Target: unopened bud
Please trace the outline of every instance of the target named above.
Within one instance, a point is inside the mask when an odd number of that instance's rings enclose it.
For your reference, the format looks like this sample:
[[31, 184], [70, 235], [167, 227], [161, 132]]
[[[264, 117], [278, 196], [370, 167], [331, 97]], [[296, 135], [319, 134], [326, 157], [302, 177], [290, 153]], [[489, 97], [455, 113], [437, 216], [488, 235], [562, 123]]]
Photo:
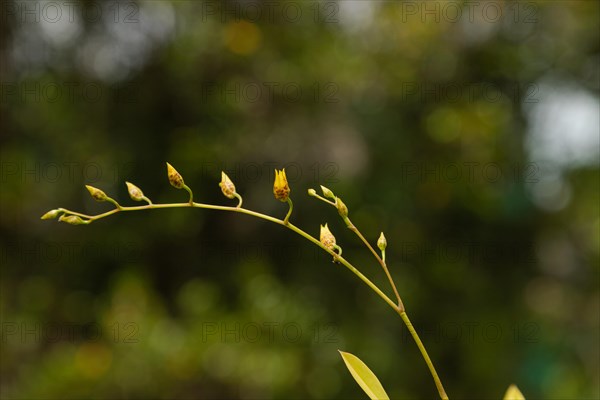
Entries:
[[279, 171], [275, 169], [275, 177], [274, 182], [273, 191], [275, 198], [283, 202], [287, 201], [289, 197], [290, 191], [285, 171], [285, 168]]
[[107, 195], [101, 190], [89, 185], [86, 185], [87, 190], [89, 191], [94, 200], [101, 202], [106, 201], [107, 199]]
[[385, 251], [385, 250], [387, 246], [387, 241], [382, 231], [376, 245], [378, 246], [378, 247], [382, 252]]
[[521, 391], [520, 391], [516, 385], [512, 384], [511, 384], [507, 390], [504, 396], [503, 400], [525, 400], [525, 398]]
[[184, 181], [182, 177], [172, 165], [167, 162], [167, 167], [168, 177], [170, 184], [174, 187], [178, 189], [182, 189], [184, 186]]
[[56, 218], [63, 213], [63, 211], [59, 209], [55, 209], [47, 212], [40, 218], [43, 220], [54, 219]]
[[343, 218], [347, 218], [348, 214], [348, 209], [344, 202], [338, 197], [336, 200], [336, 205], [339, 215]]
[[227, 175], [223, 171], [222, 173], [222, 177], [221, 181], [219, 185], [223, 193], [227, 198], [232, 199], [234, 198], [236, 193], [236, 189], [234, 184]]
[[88, 224], [89, 222], [90, 221], [85, 221], [81, 218], [78, 216], [73, 215], [69, 215], [69, 216], [64, 215], [59, 218], [59, 221], [69, 223], [67, 224], [76, 225]]
[[315, 189], [310, 188], [309, 190], [308, 188], [308, 195], [311, 196], [316, 196], [316, 192]]
[[334, 236], [329, 229], [327, 223], [325, 225], [321, 225], [320, 228], [320, 241], [324, 246], [330, 250], [334, 250], [336, 244], [336, 240]]
[[144, 196], [144, 195], [141, 189], [135, 185], [129, 182], [125, 182], [128, 190], [128, 192], [132, 200], [137, 201], [142, 201]]
[[320, 185], [321, 188], [323, 192], [323, 195], [327, 198], [331, 198], [329, 199], [335, 200], [335, 196], [331, 190], [322, 185]]

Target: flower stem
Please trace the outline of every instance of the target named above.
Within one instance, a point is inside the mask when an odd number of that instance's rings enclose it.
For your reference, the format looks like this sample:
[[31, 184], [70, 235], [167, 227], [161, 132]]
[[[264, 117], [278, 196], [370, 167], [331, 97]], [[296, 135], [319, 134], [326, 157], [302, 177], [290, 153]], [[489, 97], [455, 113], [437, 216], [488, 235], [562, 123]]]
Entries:
[[292, 213], [293, 209], [293, 203], [290, 197], [287, 198], [287, 202], [289, 205], [289, 209], [287, 214], [283, 221], [284, 224], [287, 225], [290, 217]]
[[430, 371], [436, 386], [441, 399], [444, 400], [448, 400], [448, 397], [445, 391], [441, 381], [431, 360], [424, 345], [423, 344], [418, 334], [414, 328], [408, 316], [405, 311], [398, 311], [398, 312], [412, 336], [420, 351]]
[[189, 204], [192, 205], [193, 203], [193, 193], [191, 189], [186, 185], [184, 183], [183, 187], [189, 194]]
[[237, 208], [241, 208], [243, 201], [242, 197], [238, 193], [234, 193], [234, 195], [239, 201], [238, 206], [237, 204]]
[[313, 243], [331, 255], [338, 262], [345, 266], [393, 309], [402, 319], [418, 347], [429, 369], [442, 400], [449, 400], [433, 364], [424, 346], [410, 321], [385, 263], [374, 250], [357, 228], [350, 221], [349, 228], [358, 235], [380, 262], [391, 283], [398, 300], [398, 305], [393, 301], [374, 283], [343, 257], [339, 254], [323, 245], [320, 241], [303, 230], [290, 223], [289, 220], [293, 207], [292, 201], [288, 198], [289, 210], [284, 220], [279, 219], [241, 207], [241, 199], [237, 207], [222, 206], [192, 202], [192, 191], [184, 185], [190, 194], [190, 203], [184, 203], [150, 204], [145, 205], [128, 207], [115, 204], [117, 208], [98, 215], [88, 215], [60, 208], [66, 215], [75, 215], [85, 219], [89, 223], [109, 216], [119, 212], [135, 211], [170, 208], [184, 208], [189, 207], [242, 213], [284, 226]]
[[362, 241], [372, 253], [379, 263], [384, 271], [393, 290], [396, 297], [398, 304], [398, 308], [403, 312], [405, 308], [393, 279], [385, 262], [374, 249], [371, 245], [362, 234], [351, 221], [347, 216], [345, 221], [349, 229], [355, 233]]

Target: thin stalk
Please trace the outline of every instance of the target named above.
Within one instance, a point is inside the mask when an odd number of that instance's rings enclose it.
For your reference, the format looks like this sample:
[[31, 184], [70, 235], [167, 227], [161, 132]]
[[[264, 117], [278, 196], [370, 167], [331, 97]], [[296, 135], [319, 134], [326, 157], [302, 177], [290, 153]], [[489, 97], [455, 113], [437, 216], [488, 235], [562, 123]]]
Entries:
[[284, 224], [287, 225], [289, 221], [289, 219], [292, 213], [293, 209], [293, 203], [290, 197], [288, 197], [287, 200], [289, 207], [288, 213], [286, 215], [283, 221]]
[[234, 195], [239, 201], [238, 206], [237, 204], [237, 208], [241, 208], [243, 201], [242, 197], [238, 193], [234, 193]]
[[190, 207], [193, 203], [193, 194], [192, 190], [188, 186], [184, 184], [183, 187], [189, 194], [189, 201]]
[[402, 301], [394, 281], [385, 262], [374, 249], [371, 245], [362, 234], [351, 221], [347, 216], [345, 221], [349, 229], [355, 233], [367, 247], [378, 261], [385, 273], [397, 299], [398, 307], [402, 312], [405, 308]]
[[430, 371], [436, 386], [441, 399], [444, 400], [448, 400], [448, 397], [445, 391], [441, 381], [431, 360], [418, 334], [414, 328], [406, 312], [402, 311], [397, 311], [411, 334], [421, 353]]

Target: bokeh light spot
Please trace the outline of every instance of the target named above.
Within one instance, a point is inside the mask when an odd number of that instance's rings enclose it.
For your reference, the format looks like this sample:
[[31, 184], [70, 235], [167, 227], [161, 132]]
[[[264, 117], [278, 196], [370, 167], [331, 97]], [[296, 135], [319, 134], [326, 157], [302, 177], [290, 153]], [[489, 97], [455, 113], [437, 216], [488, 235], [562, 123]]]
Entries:
[[241, 55], [249, 55], [254, 53], [258, 48], [261, 42], [262, 36], [259, 28], [255, 24], [245, 21], [231, 22], [226, 26], [224, 38], [227, 48], [233, 53]]
[[80, 346], [75, 356], [75, 363], [79, 371], [86, 377], [93, 379], [97, 379], [106, 373], [112, 362], [112, 351], [106, 346], [100, 343], [86, 343]]

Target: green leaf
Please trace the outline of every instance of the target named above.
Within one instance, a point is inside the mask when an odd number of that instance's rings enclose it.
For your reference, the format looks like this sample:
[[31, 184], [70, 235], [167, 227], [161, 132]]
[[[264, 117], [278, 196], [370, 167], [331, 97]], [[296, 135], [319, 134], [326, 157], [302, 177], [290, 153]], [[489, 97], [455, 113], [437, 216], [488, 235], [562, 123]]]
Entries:
[[521, 392], [516, 385], [512, 384], [511, 384], [507, 390], [503, 399], [504, 400], [525, 400], [525, 398]]
[[354, 355], [346, 352], [339, 351], [348, 369], [355, 380], [372, 400], [389, 400], [389, 397], [383, 388], [380, 382], [376, 376], [367, 366], [367, 365]]

